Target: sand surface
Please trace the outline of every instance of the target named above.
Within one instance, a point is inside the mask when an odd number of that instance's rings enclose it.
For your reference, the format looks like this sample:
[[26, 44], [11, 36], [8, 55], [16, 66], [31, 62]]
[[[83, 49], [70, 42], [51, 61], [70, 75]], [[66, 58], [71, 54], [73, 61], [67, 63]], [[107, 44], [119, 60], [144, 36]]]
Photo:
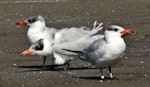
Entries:
[[[1, 0], [0, 3], [0, 87], [150, 87], [150, 0], [63, 0], [65, 1], [59, 0], [51, 0], [54, 2], [50, 2], [50, 0], [45, 0], [45, 2], [41, 2], [40, 0], [26, 0], [29, 2], [18, 0]], [[17, 27], [16, 22], [21, 19], [26, 19], [24, 18], [41, 14], [45, 19], [47, 26], [52, 27], [60, 28], [67, 27], [76, 27], [85, 26], [92, 27], [94, 21], [97, 20], [103, 22], [104, 26], [108, 26], [112, 24], [116, 24], [134, 30], [136, 34], [124, 37], [127, 45], [126, 53], [121, 61], [117, 65], [112, 68], [112, 70], [116, 79], [105, 79], [102, 83], [99, 78], [100, 74], [99, 69], [89, 69], [83, 68], [81, 67], [88, 63], [76, 58], [71, 62], [70, 71], [64, 71], [62, 66], [56, 67], [56, 69], [51, 71], [50, 67], [52, 61], [50, 55], [46, 63], [46, 68], [42, 68], [42, 58], [35, 56], [29, 56], [23, 57], [18, 55], [30, 46], [26, 37], [27, 27]], [[107, 73], [104, 74], [108, 77]]]

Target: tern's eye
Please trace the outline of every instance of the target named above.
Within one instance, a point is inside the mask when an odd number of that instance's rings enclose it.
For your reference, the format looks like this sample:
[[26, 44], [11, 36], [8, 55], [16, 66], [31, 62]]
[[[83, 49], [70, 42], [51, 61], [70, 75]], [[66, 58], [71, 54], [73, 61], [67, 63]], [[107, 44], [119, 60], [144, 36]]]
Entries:
[[118, 32], [117, 31], [119, 30], [115, 28], [114, 31]]
[[29, 24], [30, 23], [33, 23], [37, 20], [35, 19], [28, 19]]
[[28, 21], [30, 24], [32, 22], [30, 18]]

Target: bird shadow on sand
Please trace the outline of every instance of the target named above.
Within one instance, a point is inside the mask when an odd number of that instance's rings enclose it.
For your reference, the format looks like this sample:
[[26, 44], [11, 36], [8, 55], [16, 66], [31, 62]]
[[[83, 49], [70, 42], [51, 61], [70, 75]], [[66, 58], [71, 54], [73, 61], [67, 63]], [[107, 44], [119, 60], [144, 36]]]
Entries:
[[[37, 65], [33, 66], [14, 66], [17, 68], [22, 68], [29, 69], [24, 72], [37, 71], [64, 71], [64, 67], [63, 69], [60, 65], [48, 65], [44, 66], [40, 65]], [[93, 68], [79, 67], [70, 67], [69, 70], [84, 70], [91, 69], [95, 69], [97, 68]], [[60, 69], [60, 67], [61, 67], [61, 68]]]
[[106, 77], [103, 79], [100, 78], [100, 76], [94, 76], [88, 77], [84, 77], [80, 76], [82, 77], [78, 76], [80, 77], [72, 76], [75, 78], [85, 79], [90, 80], [101, 80], [105, 81], [112, 80], [120, 80], [118, 78], [114, 77], [115, 78]]

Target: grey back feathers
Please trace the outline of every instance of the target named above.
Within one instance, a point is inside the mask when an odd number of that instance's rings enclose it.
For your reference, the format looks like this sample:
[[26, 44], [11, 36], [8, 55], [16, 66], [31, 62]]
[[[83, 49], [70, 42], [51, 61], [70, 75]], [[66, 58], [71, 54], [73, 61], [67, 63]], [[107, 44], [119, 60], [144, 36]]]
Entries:
[[[96, 62], [94, 61], [98, 59], [96, 58], [100, 58], [105, 54], [105, 50], [104, 47], [106, 46], [103, 46], [107, 43], [106, 42], [104, 38], [103, 39], [99, 39], [95, 41], [86, 49], [85, 48], [82, 55], [84, 55], [84, 57], [80, 56], [82, 59], [89, 61], [94, 64]], [[91, 58], [92, 56], [92, 60]], [[102, 50], [99, 50], [100, 49]]]

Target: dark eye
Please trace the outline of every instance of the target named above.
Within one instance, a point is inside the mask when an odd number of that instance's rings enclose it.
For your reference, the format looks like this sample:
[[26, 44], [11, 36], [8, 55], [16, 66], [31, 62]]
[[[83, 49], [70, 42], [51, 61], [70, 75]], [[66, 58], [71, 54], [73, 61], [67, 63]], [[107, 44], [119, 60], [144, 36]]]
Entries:
[[30, 23], [32, 23], [38, 20], [36, 19], [28, 19], [29, 24]]
[[118, 29], [114, 29], [114, 31], [118, 31]]
[[30, 18], [28, 21], [30, 24], [32, 22]]
[[32, 22], [38, 21], [37, 20], [37, 19], [33, 19]]

